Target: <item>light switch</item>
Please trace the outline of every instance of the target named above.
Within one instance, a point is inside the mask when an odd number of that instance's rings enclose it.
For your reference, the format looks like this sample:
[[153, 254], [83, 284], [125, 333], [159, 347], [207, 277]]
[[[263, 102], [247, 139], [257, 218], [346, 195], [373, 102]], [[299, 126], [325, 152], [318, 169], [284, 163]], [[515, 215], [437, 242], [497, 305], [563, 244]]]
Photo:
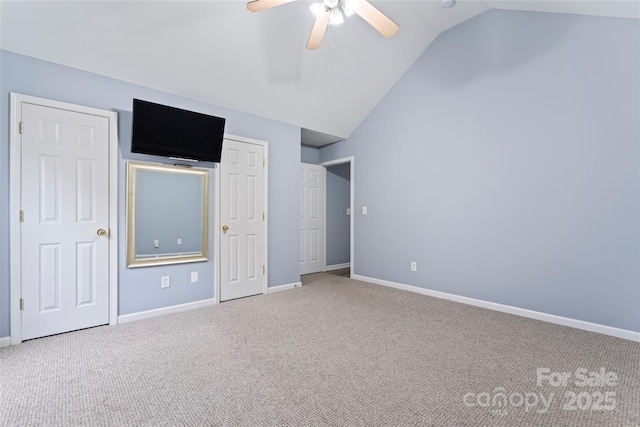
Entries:
[[191, 272], [191, 283], [195, 283], [198, 282], [199, 278], [198, 277], [198, 273], [196, 270], [195, 272]]
[[346, 214], [347, 216], [351, 215], [351, 209], [349, 208], [346, 209]]
[[364, 206], [362, 208], [362, 213], [363, 215], [367, 215], [367, 208], [368, 207]]
[[180, 245], [181, 245], [182, 241], [181, 238], [178, 238], [177, 240], [177, 244]]

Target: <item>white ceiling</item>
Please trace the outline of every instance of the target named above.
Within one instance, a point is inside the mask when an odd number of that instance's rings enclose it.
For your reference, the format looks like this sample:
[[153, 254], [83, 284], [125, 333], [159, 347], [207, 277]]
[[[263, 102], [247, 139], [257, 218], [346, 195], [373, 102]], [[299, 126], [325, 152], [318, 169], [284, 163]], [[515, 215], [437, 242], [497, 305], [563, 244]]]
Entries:
[[292, 124], [303, 127], [303, 143], [320, 146], [348, 137], [389, 90], [440, 33], [492, 8], [640, 18], [640, 2], [634, 0], [618, 1], [547, 1], [460, 0], [453, 9], [441, 9], [439, 0], [370, 1], [401, 26], [394, 38], [386, 39], [355, 14], [340, 26], [330, 26], [320, 49], [309, 52], [305, 47], [314, 19], [309, 9], [310, 2], [301, 0], [257, 13], [248, 12], [244, 1], [12, 1], [1, 0], [0, 5], [0, 46], [4, 49]]

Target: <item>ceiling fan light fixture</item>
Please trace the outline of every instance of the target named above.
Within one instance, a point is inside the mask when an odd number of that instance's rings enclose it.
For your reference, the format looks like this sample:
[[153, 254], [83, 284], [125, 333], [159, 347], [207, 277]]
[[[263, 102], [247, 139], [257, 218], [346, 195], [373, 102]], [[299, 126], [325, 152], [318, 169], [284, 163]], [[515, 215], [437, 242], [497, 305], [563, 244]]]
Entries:
[[310, 6], [310, 8], [315, 17], [319, 19], [323, 17], [327, 11], [327, 9], [325, 5], [322, 0], [319, 1], [314, 3]]
[[331, 9], [331, 13], [329, 23], [331, 25], [338, 25], [343, 23], [344, 22], [344, 18], [342, 14], [342, 11], [337, 7], [333, 7], [335, 8]]
[[[325, 35], [329, 24], [337, 25], [343, 23], [347, 17], [355, 13], [381, 34], [388, 38], [396, 34], [399, 29], [399, 25], [366, 0], [314, 0], [310, 7], [310, 9], [316, 18], [306, 46], [308, 50], [315, 50], [319, 48]], [[250, 0], [247, 4], [247, 9], [252, 12], [256, 12], [295, 1], [296, 0]]]

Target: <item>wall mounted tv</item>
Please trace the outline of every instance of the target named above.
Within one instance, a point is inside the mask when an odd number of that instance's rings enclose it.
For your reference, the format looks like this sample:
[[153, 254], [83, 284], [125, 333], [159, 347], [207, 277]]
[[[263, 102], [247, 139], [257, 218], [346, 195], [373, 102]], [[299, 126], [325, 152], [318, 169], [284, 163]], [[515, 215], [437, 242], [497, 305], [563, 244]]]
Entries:
[[225, 119], [209, 115], [154, 103], [133, 98], [133, 118], [131, 152], [194, 160], [214, 162], [220, 162], [224, 135]]

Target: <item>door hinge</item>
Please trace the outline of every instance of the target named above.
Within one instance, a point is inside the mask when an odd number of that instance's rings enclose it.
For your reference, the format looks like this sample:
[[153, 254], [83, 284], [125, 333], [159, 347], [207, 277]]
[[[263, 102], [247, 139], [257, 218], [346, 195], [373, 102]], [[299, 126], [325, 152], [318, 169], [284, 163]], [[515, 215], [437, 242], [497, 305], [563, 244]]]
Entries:
[[266, 160], [267, 159], [263, 158], [263, 166], [267, 165], [266, 164]]
[[266, 271], [266, 269], [264, 265], [262, 267], [262, 274], [264, 275]]
[[20, 298], [20, 310], [24, 310], [24, 299], [22, 298]]
[[19, 123], [19, 134], [23, 134], [24, 130], [24, 124], [21, 120]]
[[20, 222], [24, 222], [24, 211], [22, 210], [20, 210], [19, 215], [19, 220]]
[[262, 215], [262, 219], [264, 222], [265, 218], [265, 214], [263, 211]]

